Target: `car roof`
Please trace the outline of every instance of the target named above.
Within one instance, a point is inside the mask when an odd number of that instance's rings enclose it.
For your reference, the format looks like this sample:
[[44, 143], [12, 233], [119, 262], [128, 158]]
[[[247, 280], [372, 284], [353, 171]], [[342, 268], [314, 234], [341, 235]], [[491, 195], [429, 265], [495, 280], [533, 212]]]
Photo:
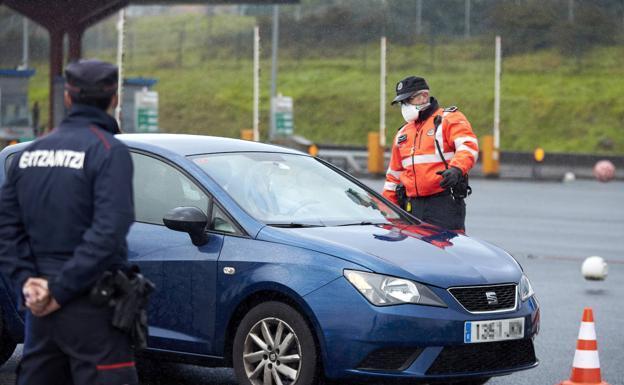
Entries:
[[229, 138], [199, 135], [152, 133], [154, 134], [140, 133], [142, 134], [124, 134], [116, 135], [116, 138], [133, 147], [142, 147], [141, 144], [160, 147], [176, 153], [183, 156], [202, 154], [232, 152], [273, 152], [299, 154], [304, 154], [301, 152], [283, 147], [251, 141]]

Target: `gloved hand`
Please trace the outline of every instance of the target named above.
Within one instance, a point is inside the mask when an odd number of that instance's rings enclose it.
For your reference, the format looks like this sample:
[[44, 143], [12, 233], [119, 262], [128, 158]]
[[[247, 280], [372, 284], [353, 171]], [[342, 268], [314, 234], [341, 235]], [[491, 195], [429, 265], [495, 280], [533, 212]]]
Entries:
[[463, 172], [458, 168], [453, 166], [448, 169], [441, 171], [436, 172], [436, 174], [441, 175], [443, 179], [440, 183], [440, 187], [446, 189], [454, 187], [460, 182]]

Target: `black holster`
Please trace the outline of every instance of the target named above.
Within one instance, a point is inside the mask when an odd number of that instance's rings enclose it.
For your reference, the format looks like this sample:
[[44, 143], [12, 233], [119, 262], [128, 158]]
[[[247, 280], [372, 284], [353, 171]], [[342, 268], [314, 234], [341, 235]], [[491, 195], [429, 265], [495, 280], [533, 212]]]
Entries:
[[406, 210], [408, 201], [408, 197], [407, 195], [405, 186], [402, 184], [398, 184], [395, 191], [396, 193], [398, 205], [404, 210]]
[[155, 289], [155, 285], [141, 274], [137, 266], [133, 266], [130, 270], [125, 272], [121, 270], [111, 271], [106, 271], [93, 287], [90, 294], [90, 301], [98, 306], [106, 305], [113, 308], [112, 325], [129, 335], [135, 350], [144, 349], [147, 345], [148, 328], [147, 315], [147, 308], [149, 296]]

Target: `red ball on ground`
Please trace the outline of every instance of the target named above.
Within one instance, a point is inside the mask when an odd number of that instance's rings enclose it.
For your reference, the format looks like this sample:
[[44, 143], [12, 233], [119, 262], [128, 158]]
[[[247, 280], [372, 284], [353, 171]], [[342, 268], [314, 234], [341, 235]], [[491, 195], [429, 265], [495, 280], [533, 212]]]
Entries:
[[608, 182], [614, 179], [615, 175], [615, 167], [611, 161], [607, 160], [601, 160], [596, 163], [593, 170], [593, 174], [598, 181], [604, 182]]

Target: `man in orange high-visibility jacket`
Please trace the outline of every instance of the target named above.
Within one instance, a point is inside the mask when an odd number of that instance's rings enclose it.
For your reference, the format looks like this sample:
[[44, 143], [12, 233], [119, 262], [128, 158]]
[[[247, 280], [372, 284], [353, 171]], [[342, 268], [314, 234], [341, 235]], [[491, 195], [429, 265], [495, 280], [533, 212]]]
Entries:
[[467, 175], [478, 159], [478, 141], [466, 117], [455, 107], [441, 108], [435, 98], [430, 96], [429, 87], [424, 78], [411, 76], [399, 82], [396, 87], [396, 96], [391, 104], [400, 103], [402, 115], [406, 123], [397, 133], [394, 139], [390, 163], [386, 176], [383, 195], [398, 204], [397, 187], [403, 185], [408, 199], [403, 208], [425, 221], [448, 229], [464, 231], [465, 227], [465, 203], [462, 195], [453, 192], [459, 190], [466, 181]]

